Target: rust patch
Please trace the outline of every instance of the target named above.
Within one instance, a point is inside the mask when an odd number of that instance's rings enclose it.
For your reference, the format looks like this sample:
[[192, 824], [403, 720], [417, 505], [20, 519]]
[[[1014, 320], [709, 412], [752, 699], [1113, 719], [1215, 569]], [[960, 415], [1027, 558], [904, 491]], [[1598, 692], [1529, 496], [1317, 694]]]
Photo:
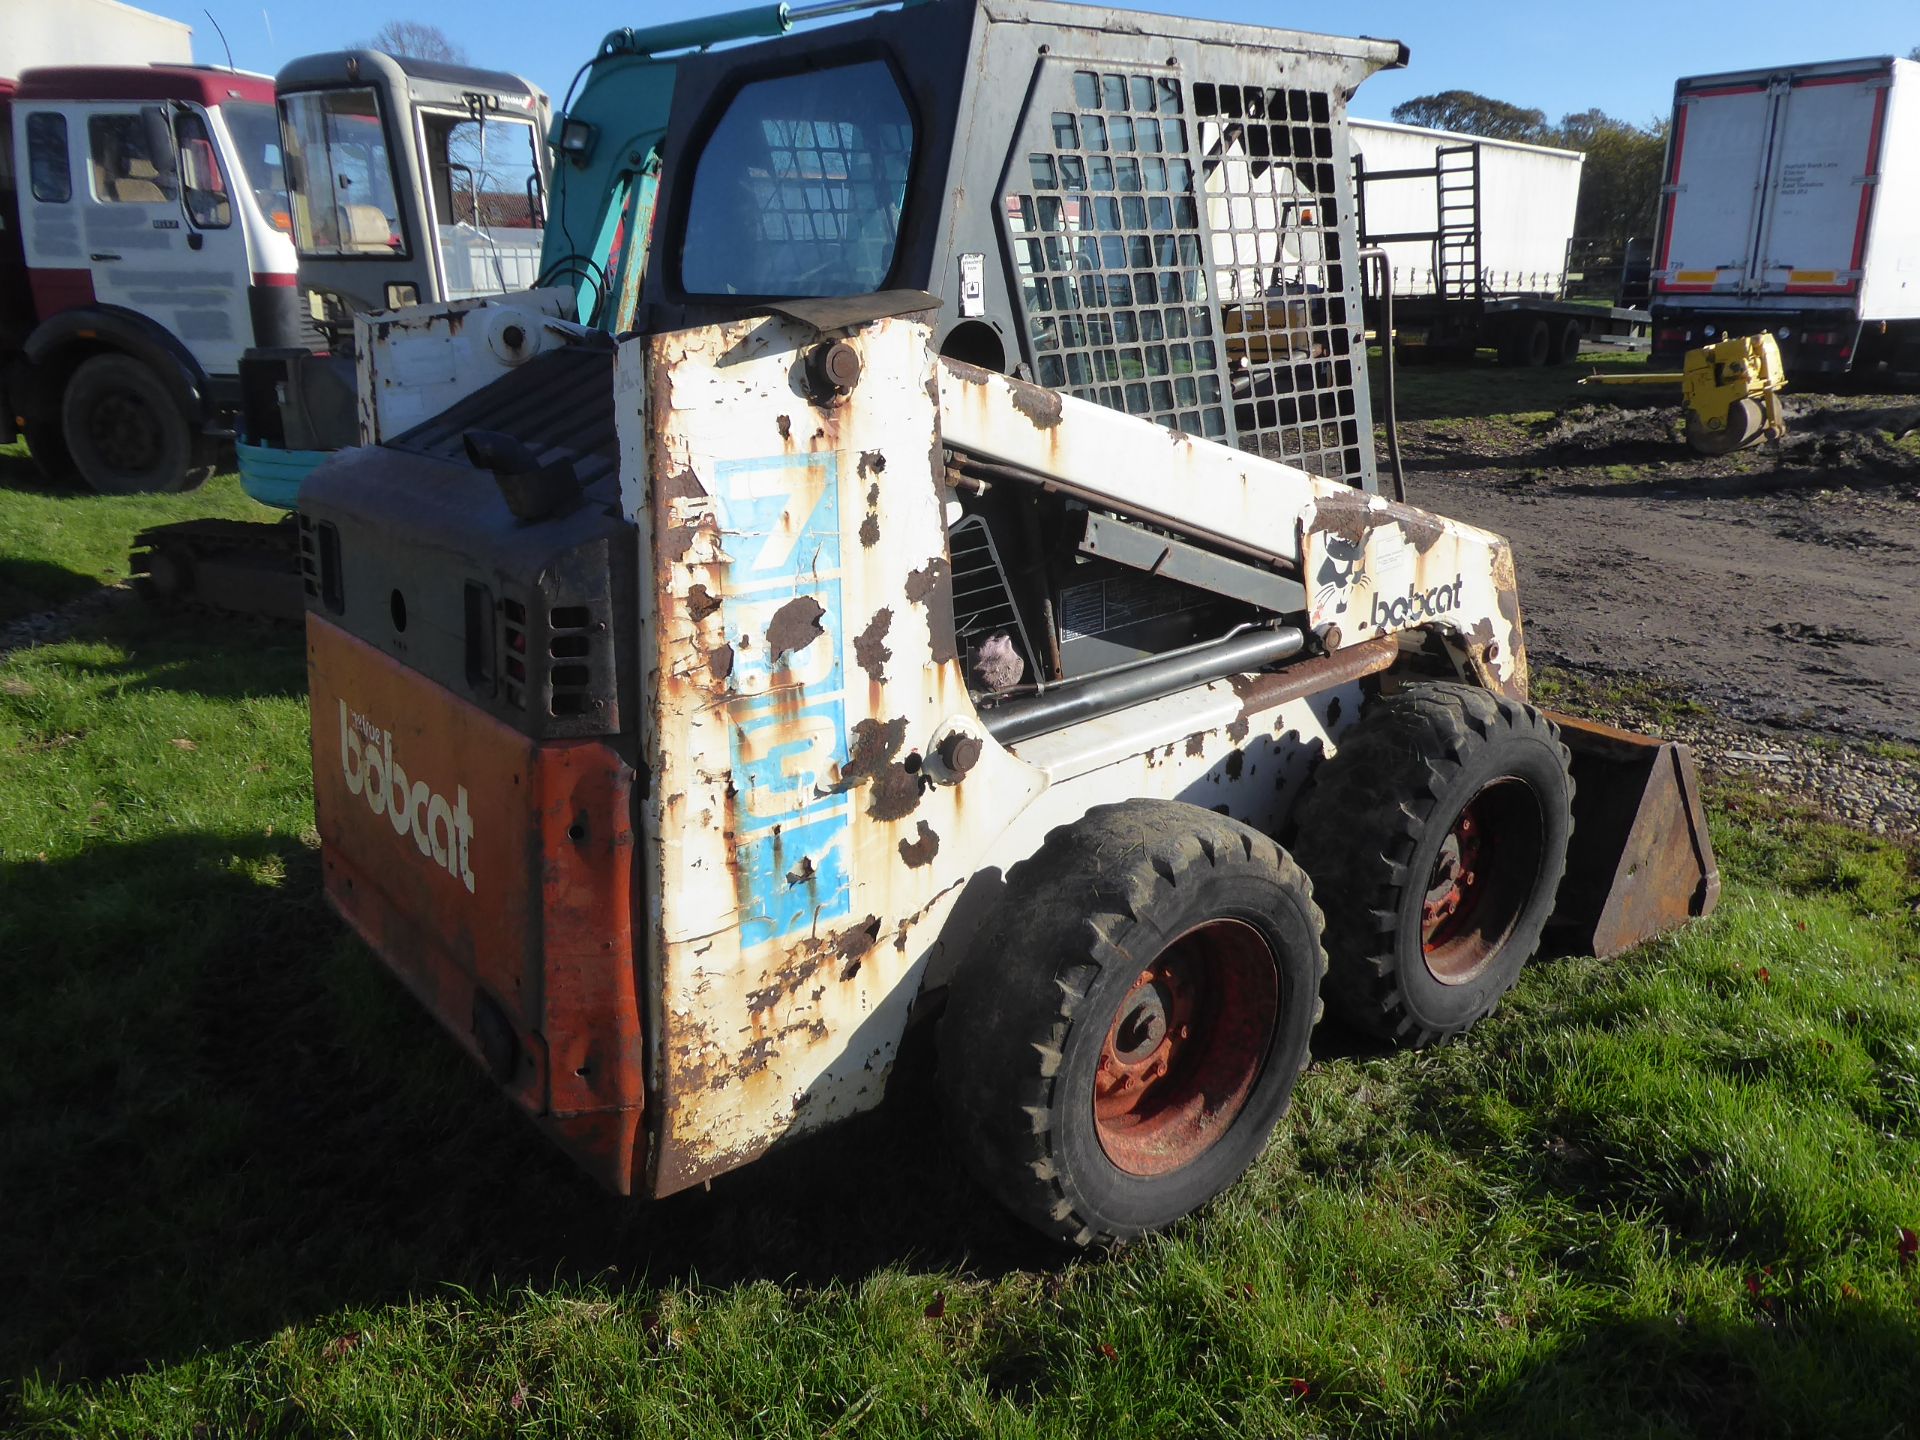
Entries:
[[769, 1009], [785, 997], [794, 995], [813, 977], [824, 961], [817, 947], [799, 953], [794, 959], [774, 973], [771, 984], [748, 992], [745, 998], [750, 1012], [760, 1012]]
[[863, 548], [871, 548], [879, 542], [880, 532], [877, 515], [869, 514], [864, 518], [858, 533]]
[[1042, 387], [1015, 381], [1009, 385], [1010, 399], [1015, 409], [1039, 429], [1053, 429], [1061, 423], [1063, 408], [1060, 394]]
[[774, 613], [768, 625], [767, 643], [772, 658], [776, 663], [781, 655], [803, 649], [824, 633], [820, 620], [825, 612], [818, 600], [811, 595], [797, 597], [783, 605]]
[[885, 665], [893, 653], [883, 643], [890, 629], [892, 614], [890, 607], [882, 607], [875, 613], [867, 627], [855, 638], [855, 653], [857, 662], [875, 683], [885, 683]]
[[835, 934], [829, 941], [830, 948], [842, 959], [854, 959], [867, 953], [877, 942], [880, 929], [880, 918], [870, 913], [865, 919], [843, 929]]
[[1341, 698], [1336, 695], [1330, 700], [1327, 708], [1326, 723], [1329, 727], [1337, 724], [1343, 708]]
[[922, 607], [926, 615], [929, 633], [929, 658], [936, 664], [944, 664], [958, 657], [952, 626], [951, 578], [948, 563], [944, 556], [935, 556], [919, 569], [910, 572], [903, 591], [909, 601]]
[[1324, 495], [1315, 500], [1310, 532], [1334, 537], [1353, 547], [1363, 547], [1366, 537], [1386, 512], [1374, 512], [1363, 492], [1356, 492], [1352, 495]]
[[923, 790], [922, 777], [907, 768], [906, 764], [895, 764], [887, 767], [876, 777], [871, 789], [867, 813], [874, 819], [885, 822], [903, 819], [918, 807]]
[[1445, 527], [1439, 519], [1425, 512], [1409, 507], [1402, 508], [1396, 505], [1391, 512], [1394, 519], [1408, 540], [1420, 554], [1425, 554], [1436, 544], [1445, 532]]
[[853, 728], [848, 760], [842, 768], [840, 781], [834, 789], [844, 791], [866, 781], [876, 779], [891, 762], [903, 745], [907, 722], [904, 716], [883, 722], [869, 718], [860, 720]]
[[1228, 725], [1226, 732], [1227, 739], [1237, 746], [1243, 743], [1247, 737], [1250, 729], [1250, 725], [1247, 716], [1244, 714]]
[[666, 527], [661, 536], [661, 552], [671, 559], [683, 558], [691, 548], [699, 528], [697, 524], [683, 524]]
[[1231, 781], [1237, 781], [1241, 776], [1244, 766], [1244, 752], [1236, 749], [1226, 757], [1224, 768], [1226, 778]]
[[903, 861], [912, 869], [930, 864], [938, 853], [940, 846], [940, 838], [923, 819], [917, 822], [917, 839], [912, 842], [902, 839], [898, 847]]
[[708, 653], [708, 664], [711, 675], [718, 681], [724, 681], [729, 678], [734, 667], [735, 659], [733, 647], [727, 644], [722, 644]]
[[1298, 662], [1276, 672], [1255, 677], [1232, 676], [1229, 680], [1240, 702], [1242, 716], [1250, 718], [1293, 700], [1391, 668], [1398, 655], [1397, 637], [1384, 636], [1343, 649], [1338, 654]]
[[869, 484], [865, 504], [871, 509], [877, 508], [879, 501], [879, 487], [877, 483]]
[[[887, 464], [885, 456], [877, 450], [869, 450], [861, 453], [857, 463], [857, 475], [861, 478], [884, 472]], [[869, 491], [867, 504], [872, 505], [877, 501], [877, 486], [873, 486]]]
[[1185, 743], [1185, 755], [1196, 758], [1202, 755], [1204, 748], [1204, 739], [1206, 732], [1196, 732], [1188, 737]]
[[781, 439], [785, 441], [791, 439], [791, 421], [789, 416], [782, 414], [777, 417], [776, 422], [777, 431]]
[[880, 929], [880, 918], [870, 914], [865, 920], [838, 932], [829, 942], [832, 950], [843, 961], [838, 975], [842, 982], [853, 980], [857, 975], [864, 957], [877, 942]]
[[703, 619], [721, 606], [721, 598], [713, 595], [704, 584], [697, 583], [690, 587], [687, 598], [687, 606], [690, 617], [697, 622]]
[[692, 469], [686, 469], [668, 477], [662, 483], [660, 489], [661, 496], [666, 500], [704, 498], [709, 494]]

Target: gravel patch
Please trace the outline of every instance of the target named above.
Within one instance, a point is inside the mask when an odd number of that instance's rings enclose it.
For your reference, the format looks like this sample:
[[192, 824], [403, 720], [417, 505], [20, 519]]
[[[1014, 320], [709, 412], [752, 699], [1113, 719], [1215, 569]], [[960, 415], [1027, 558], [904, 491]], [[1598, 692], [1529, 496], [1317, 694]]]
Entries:
[[57, 642], [66, 638], [82, 623], [105, 614], [127, 603], [135, 593], [127, 582], [119, 582], [82, 596], [61, 606], [20, 617], [0, 626], [0, 659], [17, 651]]

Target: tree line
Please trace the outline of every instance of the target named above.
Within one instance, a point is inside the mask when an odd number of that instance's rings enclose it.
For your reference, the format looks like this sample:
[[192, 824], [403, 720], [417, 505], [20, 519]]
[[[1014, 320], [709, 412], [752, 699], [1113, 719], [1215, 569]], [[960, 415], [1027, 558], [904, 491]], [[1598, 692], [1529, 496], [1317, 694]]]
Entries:
[[1460, 133], [1577, 150], [1586, 155], [1575, 223], [1575, 234], [1619, 245], [1633, 237], [1650, 235], [1654, 224], [1669, 122], [1662, 119], [1641, 127], [1594, 109], [1564, 115], [1557, 124], [1548, 122], [1545, 112], [1463, 90], [1450, 90], [1415, 98], [1394, 107], [1390, 116], [1397, 122]]

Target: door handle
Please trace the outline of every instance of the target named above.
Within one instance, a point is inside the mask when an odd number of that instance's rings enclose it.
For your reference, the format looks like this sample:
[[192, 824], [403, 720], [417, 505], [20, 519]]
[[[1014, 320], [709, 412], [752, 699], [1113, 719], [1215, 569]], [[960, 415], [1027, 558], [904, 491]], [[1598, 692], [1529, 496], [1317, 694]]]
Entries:
[[90, 260], [96, 263], [118, 261], [122, 258], [119, 254], [95, 252], [90, 254]]

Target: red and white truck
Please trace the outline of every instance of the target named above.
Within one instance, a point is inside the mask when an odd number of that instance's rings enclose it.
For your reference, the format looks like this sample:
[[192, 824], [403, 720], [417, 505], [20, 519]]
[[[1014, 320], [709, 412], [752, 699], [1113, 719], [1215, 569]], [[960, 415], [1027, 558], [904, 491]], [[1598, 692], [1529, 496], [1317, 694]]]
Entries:
[[1673, 356], [1723, 338], [1766, 331], [1777, 337], [1789, 373], [1920, 372], [1920, 62], [1884, 57], [1685, 78], [1677, 83], [1653, 262], [1653, 354]]
[[41, 468], [109, 492], [189, 489], [209, 475], [240, 400], [239, 362], [247, 348], [300, 342], [296, 270], [272, 81], [264, 76], [186, 64], [46, 66], [0, 82], [0, 370], [0, 440], [22, 433]]

